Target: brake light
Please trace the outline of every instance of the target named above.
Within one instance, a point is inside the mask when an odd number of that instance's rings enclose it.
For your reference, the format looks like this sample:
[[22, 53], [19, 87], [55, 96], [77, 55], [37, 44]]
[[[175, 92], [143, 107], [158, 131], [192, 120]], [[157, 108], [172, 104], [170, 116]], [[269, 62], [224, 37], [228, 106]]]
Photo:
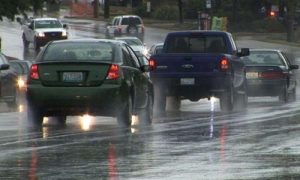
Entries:
[[120, 76], [120, 71], [119, 73], [120, 69], [119, 66], [115, 64], [112, 64], [110, 67], [109, 71], [108, 72], [107, 78], [106, 79], [114, 80], [119, 78]]
[[39, 79], [38, 66], [37, 64], [33, 64], [30, 69], [30, 78], [35, 80]]
[[122, 33], [122, 29], [119, 25], [117, 28], [117, 32], [120, 33]]
[[145, 27], [143, 25], [141, 28], [142, 33], [146, 32], [145, 31]]
[[285, 76], [285, 74], [281, 72], [262, 72], [258, 74], [258, 77], [261, 78], [269, 79], [284, 78]]
[[156, 60], [152, 58], [151, 58], [148, 60], [151, 71], [152, 70], [156, 69], [157, 65]]
[[220, 61], [220, 69], [223, 71], [225, 71], [229, 69], [229, 60], [225, 57], [223, 57]]

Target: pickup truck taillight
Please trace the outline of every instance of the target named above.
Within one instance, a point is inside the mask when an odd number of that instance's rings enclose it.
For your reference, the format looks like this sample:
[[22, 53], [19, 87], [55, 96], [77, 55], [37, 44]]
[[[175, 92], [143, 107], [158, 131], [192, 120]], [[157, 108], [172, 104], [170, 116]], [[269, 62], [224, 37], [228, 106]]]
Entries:
[[220, 61], [220, 69], [223, 71], [225, 71], [229, 69], [229, 60], [225, 57], [223, 57]]
[[38, 66], [37, 64], [33, 64], [30, 69], [30, 78], [34, 80], [38, 80], [39, 79]]
[[114, 64], [112, 64], [109, 69], [106, 79], [115, 80], [119, 78], [120, 76], [120, 67], [118, 65]]
[[156, 60], [152, 58], [151, 58], [148, 60], [151, 71], [152, 70], [156, 69], [157, 65]]

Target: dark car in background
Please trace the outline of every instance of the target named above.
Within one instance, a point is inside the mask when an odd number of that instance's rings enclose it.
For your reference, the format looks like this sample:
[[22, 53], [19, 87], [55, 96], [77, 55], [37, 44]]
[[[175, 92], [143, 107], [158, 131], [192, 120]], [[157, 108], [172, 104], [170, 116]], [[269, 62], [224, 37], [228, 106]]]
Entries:
[[31, 67], [27, 84], [28, 118], [35, 125], [41, 125], [43, 121], [43, 117], [48, 116], [56, 119], [62, 123], [66, 123], [66, 116], [71, 115], [81, 115], [86, 114], [98, 116], [109, 116], [116, 117], [119, 124], [126, 127], [130, 126], [132, 121], [132, 115], [137, 115], [141, 124], [149, 125], [152, 121], [153, 111], [153, 90], [152, 83], [147, 73], [151, 68], [147, 65], [143, 65], [129, 45], [122, 41], [103, 39], [76, 39], [72, 40], [51, 41], [39, 54], [35, 62]]
[[18, 76], [10, 66], [8, 61], [4, 54], [0, 53], [0, 101], [3, 102], [7, 103], [8, 106], [12, 108], [15, 108], [17, 104], [17, 80]]
[[285, 102], [296, 99], [296, 78], [294, 70], [299, 69], [298, 65], [293, 65], [284, 52], [280, 50], [268, 49], [252, 49], [249, 56], [243, 57], [243, 61], [245, 62], [246, 66], [247, 89], [247, 93], [249, 97], [269, 96], [278, 96], [280, 101]]

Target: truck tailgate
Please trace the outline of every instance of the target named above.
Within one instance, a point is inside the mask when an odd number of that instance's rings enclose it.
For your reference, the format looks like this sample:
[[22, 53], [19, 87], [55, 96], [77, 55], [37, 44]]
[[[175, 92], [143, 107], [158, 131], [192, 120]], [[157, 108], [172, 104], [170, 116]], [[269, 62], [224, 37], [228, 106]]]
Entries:
[[199, 76], [216, 74], [220, 72], [220, 63], [221, 59], [226, 56], [223, 54], [176, 54], [160, 54], [156, 56], [151, 57], [156, 60], [157, 68], [153, 71], [151, 71], [151, 77], [163, 77], [167, 78], [174, 77], [186, 77], [191, 76], [195, 77]]

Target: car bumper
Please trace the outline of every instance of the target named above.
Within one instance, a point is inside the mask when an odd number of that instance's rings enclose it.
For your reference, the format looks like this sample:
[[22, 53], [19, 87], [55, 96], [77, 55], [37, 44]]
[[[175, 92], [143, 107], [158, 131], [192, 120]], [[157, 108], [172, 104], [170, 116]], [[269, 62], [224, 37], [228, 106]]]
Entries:
[[286, 80], [247, 80], [247, 92], [248, 96], [253, 96], [251, 97], [258, 96], [279, 96], [282, 92], [286, 85]]
[[189, 99], [197, 99], [209, 97], [214, 96], [219, 97], [223, 92], [227, 91], [231, 83], [230, 78], [227, 76], [223, 77], [213, 77], [191, 78], [167, 78], [151, 79], [153, 80], [153, 84], [158, 86], [163, 90], [164, 90], [166, 95], [169, 96], [181, 96], [185, 97]]
[[36, 39], [35, 39], [37, 44], [40, 46], [43, 46], [47, 44], [48, 42], [58, 40], [63, 40], [68, 38], [67, 36], [63, 36], [61, 37], [36, 37]]
[[86, 113], [93, 115], [105, 115], [114, 116], [121, 109], [125, 107], [125, 100], [127, 96], [124, 91], [121, 91], [121, 86], [117, 85], [102, 85], [101, 88], [97, 87], [46, 87], [46, 88], [41, 85], [36, 85], [33, 87], [28, 87], [26, 95], [28, 102], [36, 107], [42, 109], [44, 115], [58, 114], [65, 115], [80, 115]]

